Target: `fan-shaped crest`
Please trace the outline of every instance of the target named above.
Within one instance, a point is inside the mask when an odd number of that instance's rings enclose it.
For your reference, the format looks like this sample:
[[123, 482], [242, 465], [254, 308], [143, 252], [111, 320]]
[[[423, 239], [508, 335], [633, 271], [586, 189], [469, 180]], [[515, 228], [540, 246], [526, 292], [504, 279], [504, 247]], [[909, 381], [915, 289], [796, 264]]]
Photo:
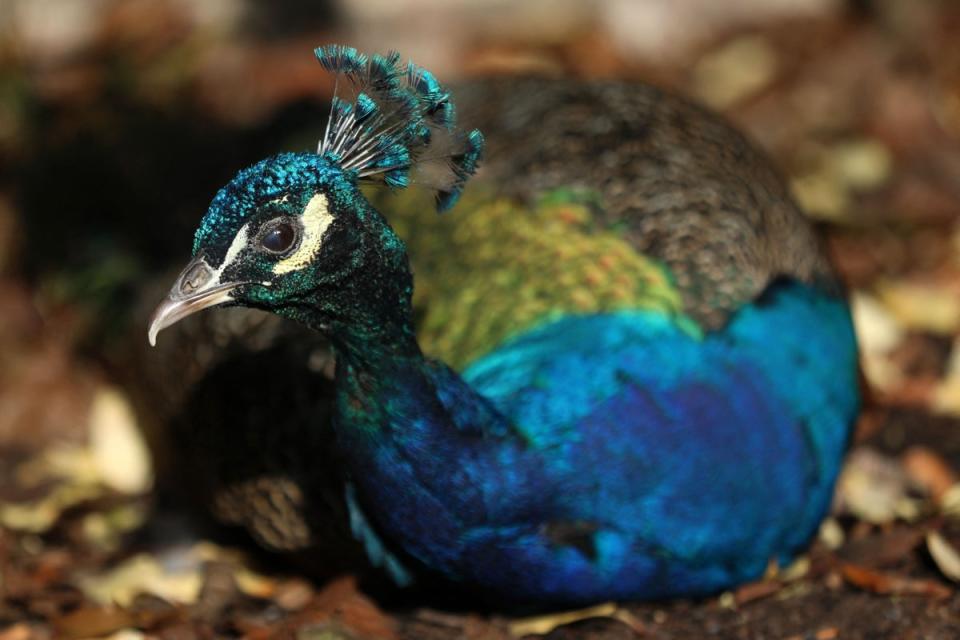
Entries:
[[[403, 188], [414, 182], [435, 190], [438, 211], [443, 211], [453, 206], [470, 176], [476, 171], [483, 148], [483, 136], [477, 129], [466, 133], [457, 128], [455, 109], [448, 92], [430, 72], [410, 62], [403, 66], [398, 53], [365, 55], [353, 48], [339, 45], [329, 45], [315, 49], [315, 55], [324, 68], [338, 76], [326, 129], [317, 151], [360, 179], [380, 181], [391, 187]], [[350, 90], [349, 99], [340, 94], [342, 90]], [[340, 78], [347, 80], [348, 87], [341, 87]]]

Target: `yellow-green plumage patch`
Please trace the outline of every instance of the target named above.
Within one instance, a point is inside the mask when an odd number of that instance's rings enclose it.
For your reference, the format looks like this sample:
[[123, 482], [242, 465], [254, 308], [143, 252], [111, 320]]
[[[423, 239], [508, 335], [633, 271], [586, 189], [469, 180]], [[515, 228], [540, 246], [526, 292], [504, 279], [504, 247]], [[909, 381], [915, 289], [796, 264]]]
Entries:
[[506, 198], [490, 199], [477, 192], [463, 199], [452, 214], [438, 216], [422, 196], [402, 194], [381, 203], [381, 208], [408, 247], [415, 276], [415, 306], [418, 311], [418, 336], [424, 352], [460, 369], [514, 335], [558, 316], [628, 309], [648, 309], [674, 315], [685, 325], [680, 298], [662, 264], [637, 253], [615, 230], [601, 228], [592, 220], [589, 209], [571, 192], [552, 192], [530, 209]]

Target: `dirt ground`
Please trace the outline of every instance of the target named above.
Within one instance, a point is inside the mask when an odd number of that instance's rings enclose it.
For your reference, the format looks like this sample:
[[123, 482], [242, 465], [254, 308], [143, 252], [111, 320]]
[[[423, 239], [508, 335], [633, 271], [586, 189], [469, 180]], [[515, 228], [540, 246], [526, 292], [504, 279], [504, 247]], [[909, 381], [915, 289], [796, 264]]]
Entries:
[[[403, 13], [370, 14], [357, 3], [290, 3], [271, 10], [232, 0], [192, 8], [180, 1], [9, 2], [0, 5], [0, 586], [0, 639], [89, 638], [507, 639], [752, 638], [817, 639], [960, 637], [960, 94], [960, 6], [950, 1], [797, 1], [795, 10], [768, 8], [784, 4], [737, 0], [721, 13], [698, 1], [640, 3], [598, 2], [588, 11], [572, 1], [535, 16], [500, 7], [476, 17], [478, 2], [437, 3], [431, 30]], [[587, 610], [530, 616], [485, 609], [466, 601], [453, 608], [428, 595], [375, 596], [350, 576], [314, 583], [229, 538], [209, 536], [168, 505], [155, 509], [149, 459], [125, 400], [99, 351], [124, 325], [137, 284], [182, 259], [191, 226], [213, 192], [241, 165], [318, 137], [330, 85], [309, 54], [316, 43], [359, 40], [367, 47], [421, 51], [426, 36], [439, 54], [417, 60], [448, 78], [517, 70], [642, 79], [693, 95], [725, 114], [769, 151], [787, 175], [800, 202], [822, 229], [850, 292], [861, 349], [866, 402], [831, 515], [808, 554], [759, 582], [701, 601], [605, 604]], [[641, 48], [641, 35], [670, 34]]]

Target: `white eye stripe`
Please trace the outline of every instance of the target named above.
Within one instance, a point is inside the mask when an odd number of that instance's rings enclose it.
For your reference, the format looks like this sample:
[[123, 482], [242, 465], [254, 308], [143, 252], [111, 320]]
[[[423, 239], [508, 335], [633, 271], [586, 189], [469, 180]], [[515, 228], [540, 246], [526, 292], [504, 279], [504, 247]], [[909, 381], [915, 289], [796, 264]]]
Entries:
[[223, 262], [221, 266], [221, 270], [234, 262], [239, 254], [246, 245], [248, 241], [250, 223], [248, 223], [239, 230], [227, 251]]
[[333, 221], [333, 217], [328, 210], [326, 197], [321, 193], [316, 193], [309, 201], [300, 217], [302, 228], [302, 236], [297, 250], [291, 255], [275, 264], [272, 270], [274, 274], [279, 275], [305, 268], [318, 254], [322, 246], [323, 234]]
[[213, 285], [221, 284], [223, 272], [234, 262], [245, 247], [248, 241], [250, 223], [247, 223], [238, 231], [226, 253], [222, 262], [219, 267], [212, 272], [211, 281]]

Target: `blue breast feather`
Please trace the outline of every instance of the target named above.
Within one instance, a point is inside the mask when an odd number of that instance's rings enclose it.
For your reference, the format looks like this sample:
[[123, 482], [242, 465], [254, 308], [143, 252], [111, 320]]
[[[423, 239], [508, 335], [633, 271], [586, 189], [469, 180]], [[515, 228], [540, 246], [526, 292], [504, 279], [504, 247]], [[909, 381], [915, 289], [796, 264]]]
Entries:
[[[790, 283], [774, 286], [762, 300], [739, 311], [725, 329], [697, 340], [657, 312], [629, 311], [557, 319], [517, 337], [469, 366], [460, 377], [441, 366], [429, 370], [442, 410], [398, 421], [397, 436], [375, 448], [364, 487], [370, 499], [390, 506], [377, 523], [412, 556], [453, 579], [464, 580], [513, 599], [547, 600], [556, 603], [705, 594], [760, 576], [771, 557], [785, 562], [808, 542], [829, 505], [833, 485], [859, 403], [855, 340], [845, 303], [802, 284]], [[391, 414], [413, 416], [404, 409], [425, 401], [426, 389], [399, 389]]]

